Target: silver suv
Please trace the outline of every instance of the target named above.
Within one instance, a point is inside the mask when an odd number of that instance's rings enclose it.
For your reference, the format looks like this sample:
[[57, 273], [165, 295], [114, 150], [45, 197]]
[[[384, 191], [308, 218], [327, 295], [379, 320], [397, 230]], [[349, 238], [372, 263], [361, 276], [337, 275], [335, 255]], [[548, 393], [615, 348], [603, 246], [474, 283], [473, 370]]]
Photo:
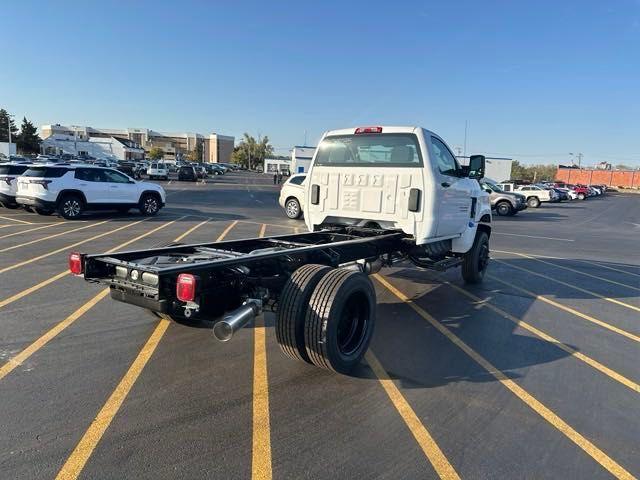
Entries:
[[504, 191], [497, 183], [490, 179], [486, 178], [479, 181], [483, 189], [488, 193], [492, 209], [500, 216], [511, 216], [527, 208], [526, 197], [520, 193]]

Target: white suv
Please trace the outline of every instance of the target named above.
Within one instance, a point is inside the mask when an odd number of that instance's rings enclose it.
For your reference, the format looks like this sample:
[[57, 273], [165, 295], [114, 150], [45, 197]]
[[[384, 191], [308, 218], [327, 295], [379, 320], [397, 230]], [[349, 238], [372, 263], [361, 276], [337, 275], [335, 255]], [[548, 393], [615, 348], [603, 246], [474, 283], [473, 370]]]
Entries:
[[538, 208], [542, 202], [553, 202], [557, 200], [558, 196], [553, 190], [548, 190], [535, 185], [523, 185], [516, 188], [515, 191], [526, 196], [527, 205], [532, 208]]
[[168, 168], [165, 164], [156, 162], [152, 162], [146, 172], [149, 179], [159, 178], [163, 180], [168, 180], [168, 172], [169, 174]]
[[16, 204], [32, 207], [40, 214], [49, 215], [57, 211], [63, 218], [76, 219], [86, 210], [114, 209], [124, 213], [133, 208], [138, 208], [143, 215], [155, 215], [165, 204], [166, 194], [161, 186], [151, 183], [137, 181], [126, 175], [113, 169], [84, 165], [43, 165], [29, 167], [18, 180], [16, 199]]
[[292, 175], [282, 186], [279, 198], [279, 204], [284, 209], [287, 216], [292, 219], [297, 219], [303, 214], [302, 206], [305, 202], [305, 189], [304, 182], [306, 178], [306, 174], [298, 174], [296, 175]]
[[23, 164], [16, 164], [9, 163], [5, 164], [0, 164], [0, 203], [7, 208], [17, 208], [18, 206], [15, 199], [17, 188], [17, 178], [25, 172], [29, 167], [29, 165]]

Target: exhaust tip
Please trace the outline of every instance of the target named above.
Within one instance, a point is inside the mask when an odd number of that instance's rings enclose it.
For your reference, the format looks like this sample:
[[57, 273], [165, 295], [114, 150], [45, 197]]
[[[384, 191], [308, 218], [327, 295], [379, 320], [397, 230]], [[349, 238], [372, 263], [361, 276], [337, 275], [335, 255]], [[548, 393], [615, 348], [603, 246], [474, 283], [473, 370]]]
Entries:
[[216, 338], [220, 341], [225, 342], [229, 341], [232, 337], [234, 332], [230, 324], [227, 321], [223, 320], [216, 323], [213, 328], [213, 333]]

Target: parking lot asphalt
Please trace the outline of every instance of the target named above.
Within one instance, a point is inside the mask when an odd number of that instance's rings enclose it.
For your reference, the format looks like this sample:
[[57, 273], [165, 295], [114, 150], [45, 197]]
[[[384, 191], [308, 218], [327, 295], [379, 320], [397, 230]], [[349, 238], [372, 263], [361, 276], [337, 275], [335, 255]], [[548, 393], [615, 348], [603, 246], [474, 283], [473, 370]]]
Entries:
[[101, 213], [73, 222], [0, 207], [0, 478], [186, 478], [488, 478], [633, 478], [640, 475], [640, 196], [615, 193], [586, 200], [544, 205], [507, 218], [493, 216], [492, 261], [483, 285], [464, 286], [457, 268], [440, 275], [403, 263], [374, 275], [378, 299], [377, 328], [366, 361], [349, 376], [337, 375], [283, 357], [276, 342], [271, 312], [224, 344], [215, 341], [210, 330], [160, 320], [138, 308], [110, 300], [103, 288], [67, 274], [67, 254], [71, 249], [91, 253], [150, 247], [176, 241], [194, 243], [305, 231], [303, 221], [287, 219], [277, 203], [278, 190], [270, 176], [238, 172], [196, 183], [166, 181], [167, 205], [155, 218]]

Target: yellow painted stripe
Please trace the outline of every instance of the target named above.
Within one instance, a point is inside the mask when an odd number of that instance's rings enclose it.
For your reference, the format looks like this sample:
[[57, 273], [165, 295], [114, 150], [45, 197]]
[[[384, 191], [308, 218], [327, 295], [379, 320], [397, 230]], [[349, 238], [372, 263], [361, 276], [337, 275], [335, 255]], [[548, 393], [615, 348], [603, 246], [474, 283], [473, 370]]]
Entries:
[[83, 230], [97, 226], [101, 225], [110, 221], [111, 220], [107, 220], [87, 225], [77, 228], [61, 232], [47, 236], [27, 242], [22, 242], [13, 246], [2, 249], [0, 249], [0, 253], [6, 252], [12, 250], [44, 241], [71, 233]]
[[524, 272], [540, 277], [553, 282], [558, 283], [573, 289], [615, 304], [640, 312], [640, 308], [626, 303], [613, 298], [607, 297], [583, 288], [577, 286], [537, 272], [496, 259], [491, 259], [493, 261]]
[[4, 268], [0, 269], [0, 273], [3, 273], [37, 261], [50, 256], [70, 249], [105, 236], [107, 236], [119, 231], [130, 227], [146, 220], [147, 219], [136, 222], [127, 224], [118, 228], [108, 231], [69, 245], [57, 249], [52, 251], [15, 264]]
[[125, 242], [105, 252], [106, 254], [113, 253], [119, 250], [121, 250], [125, 247], [137, 241], [150, 235], [171, 225], [174, 223], [187, 217], [188, 216], [184, 216], [179, 218], [165, 223], [136, 237]]
[[0, 216], [0, 218], [6, 220], [16, 222], [23, 224], [27, 224], [30, 225], [34, 223], [32, 222], [30, 222], [21, 220], [14, 218], [7, 217], [3, 216]]
[[380, 274], [375, 274], [374, 278], [403, 302], [410, 306], [414, 311], [429, 323], [477, 363], [530, 408], [574, 443], [610, 473], [620, 479], [635, 479], [632, 475], [589, 440], [579, 433], [547, 407], [521, 387], [483, 357], [447, 328], [387, 281]]
[[294, 227], [294, 233], [296, 234], [300, 233], [300, 229], [298, 227]]
[[490, 274], [486, 274], [487, 278], [489, 278], [521, 293], [535, 299], [543, 302], [595, 324], [599, 326], [637, 342], [640, 342], [640, 336], [634, 334], [594, 317], [586, 314], [541, 295], [539, 295], [533, 292], [500, 279]]
[[[270, 480], [272, 476], [272, 462], [270, 432], [270, 419], [267, 362], [266, 353], [266, 333], [263, 314], [256, 318], [254, 330], [254, 364], [253, 387], [253, 424], [252, 447], [252, 480]], [[263, 237], [266, 229], [266, 224], [262, 224], [258, 237]]]
[[[42, 226], [16, 232], [15, 232], [1, 236], [0, 235], [0, 239], [8, 238], [14, 236], [21, 235], [27, 233], [53, 227], [59, 225], [65, 225], [65, 223], [63, 222], [55, 222], [57, 223], [53, 223]], [[14, 225], [7, 225], [10, 226], [16, 226]]]
[[186, 231], [174, 239], [174, 242], [179, 242], [191, 233], [200, 227], [208, 222], [209, 220], [207, 219], [197, 224]]
[[26, 348], [8, 360], [0, 369], [0, 380], [2, 379], [50, 341], [52, 339], [83, 315], [109, 293], [109, 289], [107, 287], [75, 311], [64, 320], [53, 327]]
[[460, 478], [455, 470], [437, 444], [429, 432], [420, 420], [410, 405], [390, 378], [388, 374], [370, 349], [365, 358], [396, 409], [402, 418], [429, 461], [441, 479], [458, 479]]
[[481, 308], [485, 307], [491, 310], [514, 323], [520, 327], [530, 332], [566, 352], [573, 357], [581, 361], [616, 381], [636, 392], [640, 394], [640, 385], [604, 365], [588, 356], [569, 346], [523, 320], [520, 319], [492, 304], [488, 298], [482, 299], [462, 288], [445, 280], [440, 280], [444, 283], [461, 294], [473, 300]]
[[159, 323], [126, 373], [93, 421], [88, 429], [57, 475], [56, 480], [69, 480], [78, 478], [85, 465], [135, 383], [147, 363], [153, 354], [171, 322], [163, 319]]
[[640, 291], [640, 287], [630, 285], [612, 280], [599, 276], [587, 273], [582, 271], [543, 260], [538, 257], [516, 252], [493, 250], [494, 252], [515, 255], [523, 257], [529, 259], [534, 260], [540, 263], [572, 272], [580, 275], [590, 277], [602, 281], [620, 286], [638, 291]]
[[217, 241], [222, 241], [227, 235], [238, 223], [238, 222], [239, 221], [235, 220], [224, 230], [216, 240]]

